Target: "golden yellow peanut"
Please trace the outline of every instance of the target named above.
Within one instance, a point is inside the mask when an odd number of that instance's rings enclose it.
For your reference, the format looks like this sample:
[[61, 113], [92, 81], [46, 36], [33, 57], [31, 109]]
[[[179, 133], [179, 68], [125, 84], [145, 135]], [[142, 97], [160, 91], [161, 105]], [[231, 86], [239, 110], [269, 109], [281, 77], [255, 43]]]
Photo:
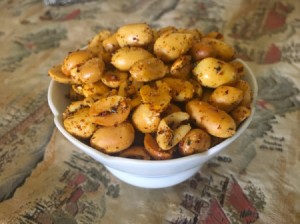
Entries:
[[231, 86], [227, 86], [223, 85], [225, 86], [220, 86], [215, 89], [210, 96], [209, 100], [208, 102], [212, 105], [213, 105], [220, 109], [226, 111], [224, 112], [229, 112], [234, 109], [237, 105], [239, 105], [243, 98], [243, 91], [237, 88]]
[[250, 84], [246, 81], [241, 79], [232, 85], [233, 86], [243, 91], [243, 98], [240, 104], [242, 106], [250, 107], [253, 99], [253, 95], [252, 90]]
[[183, 79], [188, 79], [190, 76], [192, 69], [191, 56], [189, 55], [183, 55], [176, 59], [173, 64], [172, 64], [170, 69], [170, 73], [173, 77]]
[[96, 125], [92, 123], [92, 119], [89, 115], [89, 109], [90, 108], [86, 107], [85, 108], [81, 108], [77, 109], [74, 113], [70, 113], [63, 121], [64, 128], [72, 135], [77, 137], [80, 138], [85, 139], [91, 137], [93, 133], [94, 133], [96, 129]]
[[150, 160], [151, 158], [150, 154], [148, 153], [144, 147], [140, 146], [133, 146], [129, 148], [128, 148], [118, 154], [118, 156], [126, 158], [138, 159], [143, 160]]
[[118, 88], [121, 84], [122, 82], [126, 82], [128, 78], [128, 73], [126, 72], [122, 72], [117, 70], [111, 71], [109, 70], [102, 75], [101, 80], [105, 85], [111, 88]]
[[93, 57], [93, 55], [90, 51], [86, 50], [78, 50], [73, 52], [72, 52], [67, 55], [64, 60], [61, 69], [62, 71], [65, 75], [70, 76], [70, 73], [72, 69], [78, 67], [83, 64], [88, 60]]
[[186, 111], [195, 122], [198, 127], [202, 128], [212, 135], [216, 137], [222, 138], [226, 138], [230, 137], [234, 135], [236, 131], [236, 126], [235, 122], [231, 116], [226, 112], [215, 107], [205, 102], [197, 100], [191, 100], [186, 105]]
[[193, 35], [188, 33], [173, 32], [169, 32], [157, 38], [154, 44], [154, 51], [156, 56], [162, 60], [166, 62], [174, 61], [175, 60], [182, 55], [184, 55], [191, 48], [193, 39]]
[[100, 80], [103, 74], [105, 69], [105, 65], [102, 59], [103, 58], [95, 57], [88, 60], [77, 69], [79, 73], [79, 79], [84, 83], [94, 83]]
[[111, 63], [118, 69], [122, 71], [129, 71], [129, 70], [133, 64], [140, 60], [153, 57], [153, 55], [146, 50], [142, 48], [136, 47], [125, 47], [117, 50], [113, 55], [111, 59]]
[[102, 45], [102, 42], [110, 36], [112, 35], [111, 31], [107, 30], [102, 30], [90, 40], [87, 47], [89, 51], [91, 51], [94, 56], [97, 56], [103, 53], [104, 49]]
[[201, 39], [201, 41], [202, 43], [210, 45], [213, 47], [216, 57], [217, 58], [224, 61], [228, 61], [227, 62], [232, 60], [235, 59], [236, 53], [233, 47], [221, 40], [209, 37], [205, 37]]
[[53, 80], [60, 83], [69, 84], [74, 84], [74, 82], [71, 77], [64, 74], [61, 69], [62, 66], [60, 65], [57, 65], [53, 66], [53, 67], [49, 69], [48, 74]]
[[251, 115], [251, 109], [249, 107], [243, 106], [239, 106], [237, 107], [233, 110], [230, 113], [230, 114], [236, 123], [237, 127], [239, 125]]
[[178, 147], [179, 152], [181, 155], [186, 156], [191, 155], [195, 153], [200, 153], [208, 150], [211, 146], [211, 138], [209, 134], [205, 131], [201, 129], [198, 129], [194, 128], [196, 129], [191, 129], [179, 143], [179, 149]]
[[168, 71], [168, 68], [160, 59], [152, 57], [153, 58], [146, 58], [138, 61], [132, 65], [129, 71], [133, 79], [139, 82], [147, 82], [159, 79], [165, 76]]
[[169, 86], [167, 84], [157, 82], [159, 83], [155, 86], [145, 85], [141, 87], [140, 91], [140, 95], [143, 103], [148, 104], [150, 109], [159, 113], [166, 109], [170, 103], [172, 98]]
[[147, 151], [154, 159], [158, 160], [162, 160], [171, 159], [173, 156], [173, 150], [164, 150], [160, 149], [158, 144], [155, 139], [151, 134], [145, 134], [144, 139], [144, 146]]
[[158, 127], [160, 120], [160, 114], [157, 112], [153, 110], [151, 110], [150, 106], [147, 104], [139, 104], [135, 109], [132, 115], [132, 122], [133, 124], [140, 132], [145, 133], [151, 133], [156, 131]]
[[95, 131], [90, 140], [90, 142], [91, 146], [98, 150], [103, 152], [109, 154], [117, 153], [131, 146], [134, 140], [135, 136], [134, 129], [131, 123], [127, 122], [124, 122], [117, 125], [113, 126], [100, 127]]
[[235, 69], [234, 68], [231, 64], [218, 59], [209, 57], [210, 58], [205, 58], [197, 63], [196, 67], [193, 69], [193, 73], [201, 84], [203, 86], [211, 88], [216, 88], [219, 86], [229, 84], [235, 82], [238, 78], [238, 76]]
[[194, 87], [189, 81], [175, 78], [171, 78], [167, 77], [162, 79], [162, 82], [167, 83], [171, 90], [172, 99], [175, 101], [182, 102], [187, 101], [193, 98], [194, 91]]
[[213, 47], [210, 45], [205, 43], [199, 42], [195, 42], [192, 46], [190, 52], [191, 55], [194, 61], [198, 61], [208, 57], [214, 57], [216, 56], [216, 52], [215, 52]]
[[90, 110], [90, 115], [92, 118], [94, 123], [104, 126], [113, 126], [121, 123], [125, 121], [127, 118], [130, 112], [130, 108], [128, 100], [124, 97], [116, 95], [112, 96], [110, 96], [102, 98], [91, 105]]
[[190, 117], [188, 113], [182, 112], [175, 112], [165, 117], [161, 120], [157, 129], [156, 136], [156, 140], [159, 146], [162, 150], [169, 150], [179, 143], [183, 138], [189, 131], [191, 127], [189, 123], [186, 123]]
[[98, 96], [102, 96], [108, 93], [109, 93], [110, 89], [100, 81], [99, 81], [95, 83], [89, 83], [82, 85], [82, 90], [81, 88], [82, 95], [86, 96], [84, 97]]
[[78, 110], [85, 107], [88, 107], [83, 100], [78, 100], [80, 101], [74, 101], [69, 104], [63, 113], [63, 119], [64, 119], [72, 114], [73, 114]]
[[138, 23], [134, 24], [131, 24], [125, 25], [119, 28], [116, 33], [116, 38], [118, 42], [120, 47], [132, 46], [137, 47], [142, 47], [147, 45], [151, 43], [153, 39], [153, 33], [152, 29], [148, 24], [144, 23]]
[[115, 52], [116, 50], [120, 48], [119, 44], [116, 37], [116, 34], [113, 34], [103, 40], [102, 43], [102, 45], [105, 51], [111, 53]]

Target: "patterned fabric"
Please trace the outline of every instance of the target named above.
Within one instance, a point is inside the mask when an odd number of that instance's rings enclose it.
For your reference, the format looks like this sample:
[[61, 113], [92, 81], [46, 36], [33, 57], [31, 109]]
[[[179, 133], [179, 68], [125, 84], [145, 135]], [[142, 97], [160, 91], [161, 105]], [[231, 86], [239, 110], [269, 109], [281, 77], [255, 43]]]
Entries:
[[[300, 66], [300, 2], [292, 0], [222, 0], [195, 0], [145, 1], [141, 0], [113, 1], [104, 0], [90, 1], [60, 6], [46, 6], [43, 1], [33, 0], [16, 1], [2, 0], [0, 10], [0, 72], [1, 81], [0, 96], [0, 224], [27, 223], [62, 223], [66, 224], [81, 223], [170, 223], [174, 224], [265, 223], [284, 224], [299, 223], [300, 217], [300, 144], [299, 140], [300, 100], [299, 96], [300, 82], [299, 70]], [[155, 27], [171, 25], [178, 27], [198, 28], [204, 32], [216, 30], [223, 32], [226, 40], [236, 48], [240, 57], [246, 60], [256, 75], [259, 87], [255, 117], [247, 131], [223, 153], [208, 162], [196, 175], [185, 182], [170, 188], [153, 190], [138, 188], [128, 185], [115, 178], [101, 165], [76, 148], [63, 137], [54, 126], [53, 117], [47, 104], [47, 90], [50, 80], [46, 72], [51, 66], [60, 62], [68, 52], [86, 45], [89, 39], [101, 29], [114, 29], [124, 24], [144, 21]]]

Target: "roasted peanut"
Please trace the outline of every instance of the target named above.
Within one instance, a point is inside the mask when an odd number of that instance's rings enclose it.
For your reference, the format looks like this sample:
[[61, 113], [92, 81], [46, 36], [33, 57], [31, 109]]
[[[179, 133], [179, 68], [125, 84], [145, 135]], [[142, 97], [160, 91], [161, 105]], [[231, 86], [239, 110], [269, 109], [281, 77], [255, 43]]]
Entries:
[[66, 130], [71, 134], [79, 138], [85, 139], [91, 137], [93, 133], [94, 133], [96, 129], [96, 125], [93, 123], [91, 118], [89, 115], [89, 108], [82, 108], [78, 109], [73, 113], [69, 114], [64, 120], [63, 123]]
[[140, 95], [143, 103], [148, 104], [150, 109], [159, 113], [166, 109], [170, 103], [172, 98], [171, 94], [171, 90], [169, 86], [170, 85], [164, 84], [166, 83], [157, 82], [157, 85], [155, 86], [144, 85], [140, 90]]
[[221, 60], [214, 58], [210, 57], [204, 59], [197, 63], [196, 67], [193, 69], [193, 73], [201, 84], [203, 86], [211, 88], [215, 88], [222, 85], [229, 84], [230, 84], [238, 80], [239, 76], [237, 74], [235, 69], [231, 64]]
[[118, 69], [122, 71], [129, 71], [129, 70], [133, 64], [140, 60], [153, 57], [153, 55], [146, 50], [142, 48], [136, 47], [125, 47], [117, 50], [111, 59], [111, 63]]
[[208, 150], [211, 146], [211, 138], [209, 134], [205, 131], [201, 129], [193, 129], [189, 131], [185, 136], [179, 143], [179, 153], [184, 156], [192, 155], [192, 154], [196, 153], [200, 153]]
[[212, 93], [208, 101], [211, 104], [224, 111], [229, 112], [234, 109], [237, 105], [239, 105], [243, 98], [243, 91], [237, 88], [230, 86], [223, 85], [216, 88]]
[[188, 33], [173, 32], [169, 32], [165, 34], [164, 34], [157, 38], [157, 39], [154, 44], [154, 51], [157, 57], [161, 59], [166, 62], [172, 61], [176, 60], [179, 56], [184, 55], [191, 47], [193, 39], [193, 35]]
[[116, 95], [115, 96], [111, 96], [103, 98], [102, 98], [91, 105], [90, 110], [90, 115], [94, 123], [104, 126], [113, 126], [121, 123], [125, 121], [127, 118], [130, 112], [130, 108], [128, 100], [124, 97]]
[[119, 46], [124, 47], [128, 46], [141, 47], [145, 46], [151, 43], [153, 39], [153, 32], [151, 28], [148, 24], [142, 23], [138, 23], [134, 24], [129, 24], [121, 27], [117, 30], [116, 34], [116, 38], [119, 44]]
[[118, 155], [121, 157], [136, 159], [145, 160], [150, 160], [151, 158], [151, 157], [147, 151], [146, 151], [144, 147], [140, 146], [133, 146], [119, 153]]
[[158, 160], [162, 160], [171, 159], [173, 156], [173, 150], [164, 150], [160, 149], [158, 144], [153, 136], [150, 135], [152, 134], [145, 134], [144, 139], [144, 144], [145, 148], [150, 155], [155, 159]]
[[133, 113], [132, 118], [132, 122], [137, 129], [143, 133], [151, 133], [156, 131], [158, 127], [160, 120], [160, 114], [157, 112], [151, 109], [149, 104], [139, 104], [141, 105], [137, 106]]
[[78, 50], [68, 54], [68, 55], [64, 60], [61, 69], [63, 73], [67, 76], [70, 76], [70, 73], [72, 69], [78, 67], [83, 64], [88, 60], [92, 58], [93, 56], [91, 52], [87, 50]]
[[229, 114], [224, 111], [217, 108], [205, 102], [197, 100], [191, 100], [186, 105], [186, 110], [187, 112], [195, 122], [198, 127], [202, 128], [212, 135], [221, 138], [226, 138], [230, 137], [234, 135], [236, 131], [236, 125], [233, 119]]
[[90, 142], [91, 146], [100, 151], [110, 154], [117, 153], [131, 146], [134, 140], [135, 135], [134, 133], [134, 129], [131, 123], [127, 122], [123, 122], [114, 126], [106, 126], [100, 127], [95, 131], [90, 140]]
[[188, 123], [187, 122], [189, 118], [190, 117], [188, 113], [182, 112], [175, 112], [163, 118], [160, 122], [157, 129], [156, 136], [156, 140], [159, 146], [162, 150], [169, 150], [173, 147], [179, 143], [188, 132], [191, 128], [190, 124]]
[[133, 79], [139, 82], [147, 82], [159, 79], [165, 76], [168, 70], [167, 66], [159, 59], [157, 58], [147, 58], [140, 60], [133, 64], [130, 69], [129, 71]]

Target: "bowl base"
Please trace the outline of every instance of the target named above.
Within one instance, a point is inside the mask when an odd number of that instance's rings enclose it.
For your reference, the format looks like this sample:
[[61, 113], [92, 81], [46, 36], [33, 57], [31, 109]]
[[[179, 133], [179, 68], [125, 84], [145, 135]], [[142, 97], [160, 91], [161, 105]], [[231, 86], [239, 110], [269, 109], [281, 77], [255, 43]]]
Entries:
[[186, 180], [191, 177], [198, 172], [201, 167], [202, 166], [198, 166], [191, 169], [178, 173], [172, 175], [164, 176], [152, 177], [148, 177], [137, 175], [127, 173], [108, 167], [106, 167], [108, 171], [109, 171], [115, 176], [121, 180], [131, 185], [138, 187], [145, 188], [149, 188], [153, 189], [170, 187], [185, 181]]

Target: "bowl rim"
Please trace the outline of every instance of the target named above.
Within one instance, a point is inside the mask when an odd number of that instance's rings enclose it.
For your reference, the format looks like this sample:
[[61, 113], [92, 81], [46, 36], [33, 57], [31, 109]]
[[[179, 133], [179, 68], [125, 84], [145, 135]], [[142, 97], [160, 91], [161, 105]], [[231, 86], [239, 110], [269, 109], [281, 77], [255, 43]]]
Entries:
[[226, 139], [220, 143], [212, 147], [208, 150], [204, 152], [186, 156], [165, 160], [142, 160], [115, 156], [103, 153], [88, 145], [82, 142], [67, 132], [64, 128], [61, 122], [62, 116], [59, 111], [52, 99], [54, 94], [53, 90], [54, 90], [55, 85], [62, 85], [69, 86], [66, 84], [62, 84], [55, 81], [51, 79], [48, 89], [48, 104], [54, 116], [54, 122], [56, 126], [63, 135], [73, 144], [92, 157], [95, 158], [102, 163], [111, 167], [119, 167], [120, 163], [125, 164], [128, 166], [147, 166], [158, 169], [162, 166], [179, 166], [180, 164], [185, 165], [187, 161], [190, 162], [192, 161], [201, 164], [201, 162], [206, 162], [223, 149], [230, 145], [232, 143], [247, 129], [251, 122], [253, 118], [255, 111], [255, 107], [257, 96], [258, 91], [258, 87], [256, 79], [252, 71], [248, 65], [244, 61], [240, 59], [235, 59], [244, 65], [246, 73], [247, 79], [250, 80], [250, 84], [252, 88], [253, 95], [253, 99], [251, 105], [251, 115], [240, 125], [235, 134], [231, 137]]

